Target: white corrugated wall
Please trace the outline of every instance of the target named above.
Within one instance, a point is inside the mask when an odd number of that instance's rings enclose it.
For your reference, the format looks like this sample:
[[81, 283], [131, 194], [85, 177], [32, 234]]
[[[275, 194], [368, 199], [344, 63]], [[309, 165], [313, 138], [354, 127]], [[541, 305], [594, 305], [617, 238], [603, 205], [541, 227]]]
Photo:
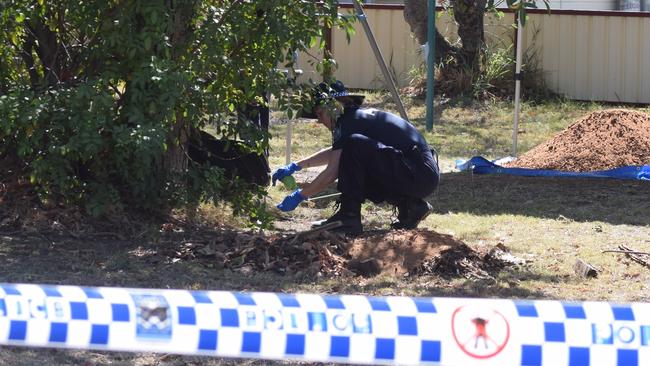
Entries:
[[[650, 13], [646, 16], [606, 13], [599, 15], [594, 11], [586, 14], [530, 14], [525, 30], [524, 49], [533, 48], [537, 50], [538, 62], [544, 74], [547, 87], [571, 99], [639, 103], [650, 103]], [[409, 70], [422, 61], [418, 46], [411, 34], [400, 7], [376, 8], [367, 7], [365, 13], [389, 68], [394, 72], [401, 87], [408, 84]], [[357, 32], [348, 44], [342, 31], [334, 30], [332, 36], [332, 50], [339, 66], [335, 76], [352, 88], [379, 89], [384, 87], [382, 75], [361, 25], [356, 24]], [[515, 31], [512, 27], [514, 21], [513, 14], [507, 13], [501, 19], [490, 15], [486, 19], [486, 37], [491, 45], [511, 46]], [[446, 14], [437, 19], [438, 30], [448, 35], [455, 35], [455, 26], [450, 16]], [[307, 63], [308, 57], [301, 56], [299, 64], [314, 81], [320, 77]]]

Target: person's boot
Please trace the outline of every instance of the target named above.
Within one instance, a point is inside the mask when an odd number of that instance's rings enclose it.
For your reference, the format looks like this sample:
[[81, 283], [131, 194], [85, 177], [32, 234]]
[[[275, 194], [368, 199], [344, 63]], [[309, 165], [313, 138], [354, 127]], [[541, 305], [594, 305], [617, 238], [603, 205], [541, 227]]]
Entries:
[[394, 229], [415, 229], [419, 224], [422, 221], [432, 212], [433, 208], [429, 203], [422, 199], [414, 198], [409, 198], [398, 201], [397, 205], [398, 213], [398, 221], [390, 225]]
[[331, 229], [330, 231], [348, 234], [359, 234], [364, 230], [361, 221], [361, 216], [360, 211], [361, 205], [359, 202], [355, 202], [342, 198], [340, 204], [338, 211], [328, 219], [315, 222], [311, 227], [315, 229], [324, 225], [339, 221], [341, 222], [341, 226]]

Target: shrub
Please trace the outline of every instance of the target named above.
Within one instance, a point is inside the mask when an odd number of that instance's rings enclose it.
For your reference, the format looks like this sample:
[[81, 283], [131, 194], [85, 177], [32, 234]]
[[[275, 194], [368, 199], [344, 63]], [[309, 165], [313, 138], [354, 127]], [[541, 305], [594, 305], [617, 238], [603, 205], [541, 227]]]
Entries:
[[197, 200], [229, 200], [242, 208], [251, 208], [240, 199], [252, 200], [251, 195], [235, 196], [237, 181], [226, 182], [217, 169], [200, 164], [189, 164], [187, 157], [188, 135], [210, 124], [217, 126], [219, 137], [242, 138], [249, 148], [261, 153], [269, 145], [266, 132], [246, 133], [250, 124], [240, 113], [246, 106], [266, 103], [263, 96], [270, 94], [278, 98], [281, 109], [289, 104], [286, 76], [275, 67], [293, 68], [293, 52], [315, 46], [322, 37], [323, 23], [350, 29], [351, 18], [339, 16], [334, 0], [318, 2], [287, 0], [240, 1], [117, 0], [86, 2], [16, 0], [0, 10], [0, 156], [11, 153], [19, 159], [23, 172], [36, 187], [43, 198], [62, 205], [80, 204], [97, 214], [125, 207], [155, 211]]

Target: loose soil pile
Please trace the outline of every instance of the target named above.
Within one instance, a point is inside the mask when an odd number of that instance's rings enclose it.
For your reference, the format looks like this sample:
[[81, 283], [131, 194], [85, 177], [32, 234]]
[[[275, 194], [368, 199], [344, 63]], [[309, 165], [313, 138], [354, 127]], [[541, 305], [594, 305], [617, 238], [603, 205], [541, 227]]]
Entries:
[[650, 115], [636, 111], [617, 109], [606, 110], [594, 112], [580, 119], [552, 138], [534, 148], [514, 161], [504, 165], [511, 167], [557, 170], [561, 171], [582, 172], [611, 169], [626, 166], [633, 166], [650, 165]]
[[283, 273], [303, 273], [313, 275], [318, 274], [330, 276], [374, 276], [380, 274], [403, 276], [427, 274], [481, 278], [490, 277], [489, 272], [507, 265], [523, 264], [524, 262], [509, 255], [506, 247], [498, 246], [484, 254], [479, 253], [451, 236], [439, 234], [428, 230], [394, 231], [368, 231], [354, 238], [349, 238], [342, 235], [324, 231], [309, 234], [301, 233], [290, 235], [280, 235], [266, 236], [232, 232], [216, 236], [209, 244], [188, 247], [184, 257], [220, 262], [222, 266], [245, 273], [256, 271], [271, 271]]

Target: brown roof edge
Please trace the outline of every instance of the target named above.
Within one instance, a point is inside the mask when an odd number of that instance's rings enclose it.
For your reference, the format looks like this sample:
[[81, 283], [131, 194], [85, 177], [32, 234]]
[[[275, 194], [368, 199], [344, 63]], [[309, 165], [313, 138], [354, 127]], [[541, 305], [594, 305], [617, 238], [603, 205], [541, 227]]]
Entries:
[[[557, 15], [576, 15], [599, 16], [635, 17], [638, 18], [650, 18], [650, 12], [635, 12], [606, 10], [578, 10], [556, 9], [552, 9], [550, 14]], [[368, 9], [404, 10], [404, 4], [364, 4], [363, 8]], [[526, 13], [533, 14], [548, 14], [547, 9], [528, 9]], [[352, 4], [340, 4], [340, 8], [353, 8]], [[507, 9], [499, 9], [505, 13], [513, 13], [514, 11]], [[437, 7], [436, 11], [443, 11], [443, 7]]]

